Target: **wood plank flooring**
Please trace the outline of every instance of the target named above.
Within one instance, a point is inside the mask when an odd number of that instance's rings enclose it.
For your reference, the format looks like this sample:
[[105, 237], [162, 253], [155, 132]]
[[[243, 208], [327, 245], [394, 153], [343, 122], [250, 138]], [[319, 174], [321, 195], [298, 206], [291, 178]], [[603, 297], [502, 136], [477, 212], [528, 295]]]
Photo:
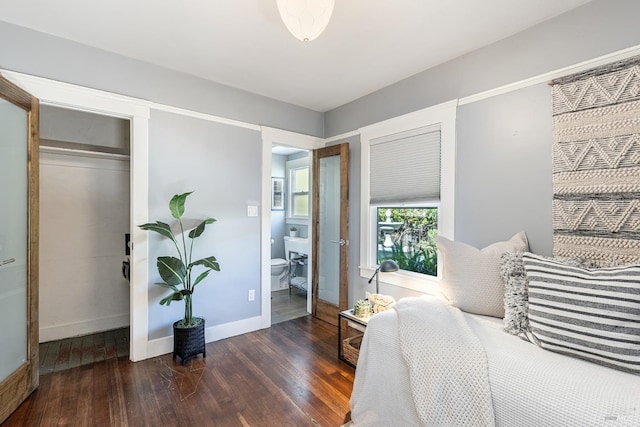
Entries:
[[39, 344], [40, 376], [46, 374], [106, 360], [129, 355], [129, 327], [69, 338]]
[[274, 325], [270, 328], [207, 344], [207, 357], [194, 359], [183, 367], [168, 354], [136, 363], [129, 362], [127, 357], [115, 358], [41, 376], [40, 386], [2, 426], [168, 426], [188, 425], [211, 426], [339, 426], [348, 420], [349, 403], [355, 370], [337, 359], [337, 328], [322, 321], [307, 316]]
[[272, 324], [274, 324], [289, 320], [308, 315], [307, 308], [307, 293], [296, 288], [292, 288], [290, 294], [288, 289], [271, 292], [271, 302]]

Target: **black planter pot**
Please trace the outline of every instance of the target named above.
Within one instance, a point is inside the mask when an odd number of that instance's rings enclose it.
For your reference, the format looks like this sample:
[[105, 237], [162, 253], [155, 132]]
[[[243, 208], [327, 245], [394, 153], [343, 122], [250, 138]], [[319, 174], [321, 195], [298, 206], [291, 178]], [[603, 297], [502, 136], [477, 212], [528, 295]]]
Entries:
[[174, 345], [173, 358], [180, 357], [183, 367], [187, 361], [201, 354], [206, 358], [205, 327], [205, 320], [201, 318], [201, 323], [194, 327], [186, 328], [178, 327], [179, 320], [173, 324], [174, 340]]

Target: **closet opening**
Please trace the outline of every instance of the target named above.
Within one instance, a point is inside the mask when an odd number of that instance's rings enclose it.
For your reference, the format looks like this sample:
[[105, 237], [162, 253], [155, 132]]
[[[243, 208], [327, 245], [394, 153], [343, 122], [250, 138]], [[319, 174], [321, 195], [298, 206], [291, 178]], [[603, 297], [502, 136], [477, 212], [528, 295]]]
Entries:
[[128, 356], [130, 337], [129, 239], [130, 233], [130, 158], [131, 122], [127, 119], [42, 104], [40, 111], [40, 297], [39, 307], [41, 375], [51, 372], [114, 357]]

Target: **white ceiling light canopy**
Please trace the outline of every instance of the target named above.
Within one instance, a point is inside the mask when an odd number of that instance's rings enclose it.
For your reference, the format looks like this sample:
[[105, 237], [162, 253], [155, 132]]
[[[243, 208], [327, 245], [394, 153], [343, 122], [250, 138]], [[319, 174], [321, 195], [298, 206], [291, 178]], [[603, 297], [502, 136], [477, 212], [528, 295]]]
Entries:
[[277, 4], [281, 18], [290, 32], [298, 39], [305, 42], [311, 41], [317, 38], [325, 29], [331, 17], [336, 0], [277, 0]]

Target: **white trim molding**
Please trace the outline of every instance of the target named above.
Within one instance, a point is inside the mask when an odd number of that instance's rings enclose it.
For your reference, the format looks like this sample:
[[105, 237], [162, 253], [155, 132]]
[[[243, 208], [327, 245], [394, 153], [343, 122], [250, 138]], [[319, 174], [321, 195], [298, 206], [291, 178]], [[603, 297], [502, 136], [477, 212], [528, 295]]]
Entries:
[[128, 326], [129, 322], [129, 313], [115, 314], [111, 316], [94, 319], [86, 319], [77, 322], [61, 324], [43, 327], [39, 328], [39, 342], [46, 342], [63, 339], [74, 336], [79, 336], [94, 333], [96, 331], [118, 329]]
[[338, 141], [343, 140], [347, 140], [351, 137], [354, 136], [359, 135], [359, 130], [357, 131], [353, 131], [334, 136], [325, 139], [325, 144], [329, 144]]
[[137, 226], [149, 222], [148, 208], [149, 144], [149, 119], [137, 116], [131, 118], [131, 160], [130, 165], [131, 171], [130, 194], [131, 192], [130, 212], [131, 224], [130, 228], [132, 249], [130, 258], [131, 268], [130, 284], [131, 288], [130, 295], [131, 308], [130, 313], [131, 328], [130, 335], [130, 360], [137, 361], [148, 358], [148, 337], [149, 321], [148, 317], [149, 305], [148, 289], [149, 279], [148, 233]]

